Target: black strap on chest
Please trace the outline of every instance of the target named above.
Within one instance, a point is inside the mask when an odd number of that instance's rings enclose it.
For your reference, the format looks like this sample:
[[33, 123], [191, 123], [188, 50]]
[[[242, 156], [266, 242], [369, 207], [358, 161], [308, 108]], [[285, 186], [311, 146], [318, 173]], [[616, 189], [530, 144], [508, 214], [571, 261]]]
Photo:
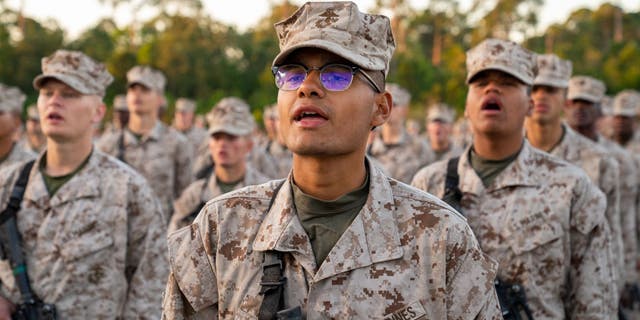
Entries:
[[0, 226], [2, 225], [11, 218], [15, 216], [20, 209], [20, 205], [23, 198], [27, 183], [29, 178], [29, 174], [35, 162], [35, 159], [24, 164], [23, 166], [10, 196], [8, 204], [6, 209], [0, 213]]
[[125, 136], [125, 129], [121, 129], [121, 131], [118, 139], [117, 148], [118, 146], [116, 158], [121, 161], [125, 163], [126, 163], [125, 156], [125, 140], [124, 142]]
[[[284, 253], [276, 251], [265, 251], [262, 266], [263, 273], [260, 284], [261, 286], [260, 294], [264, 296], [259, 312], [258, 317], [260, 320], [281, 319], [292, 319], [301, 318], [301, 312], [299, 307], [288, 310], [282, 310], [284, 306], [284, 286], [287, 278], [283, 276], [285, 266], [283, 257]], [[274, 191], [266, 212], [270, 210], [280, 189], [284, 183], [284, 181], [278, 185]], [[286, 315], [283, 316], [283, 311]]]
[[455, 209], [462, 214], [461, 207], [460, 203], [462, 198], [462, 193], [459, 187], [459, 176], [457, 170], [458, 164], [461, 157], [456, 157], [448, 160], [447, 167], [446, 177], [445, 182], [445, 191], [442, 200], [447, 203]]

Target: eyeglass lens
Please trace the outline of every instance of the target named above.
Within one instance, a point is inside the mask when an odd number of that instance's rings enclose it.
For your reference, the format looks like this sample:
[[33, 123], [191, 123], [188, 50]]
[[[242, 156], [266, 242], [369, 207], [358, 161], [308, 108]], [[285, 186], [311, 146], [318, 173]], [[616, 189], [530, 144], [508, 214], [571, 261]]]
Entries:
[[[353, 79], [353, 73], [352, 69], [346, 66], [338, 65], [328, 65], [320, 68], [320, 80], [325, 89], [332, 91], [344, 91], [349, 87]], [[298, 89], [307, 77], [308, 73], [317, 68], [311, 68], [307, 69], [299, 65], [286, 65], [278, 67], [275, 75], [276, 86], [282, 90], [289, 91]]]

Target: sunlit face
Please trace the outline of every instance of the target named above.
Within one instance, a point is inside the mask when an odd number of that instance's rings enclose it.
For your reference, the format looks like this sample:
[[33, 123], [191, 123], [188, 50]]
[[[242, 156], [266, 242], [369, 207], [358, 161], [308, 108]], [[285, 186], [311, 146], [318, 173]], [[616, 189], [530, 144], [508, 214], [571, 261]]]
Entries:
[[573, 128], [586, 127], [594, 125], [598, 118], [599, 114], [598, 106], [592, 102], [580, 99], [573, 99], [568, 102], [564, 110], [567, 123]]
[[566, 99], [566, 89], [543, 85], [534, 85], [532, 91], [533, 109], [531, 114], [527, 119], [544, 124], [556, 121], [557, 122], [561, 118]]
[[0, 139], [11, 138], [13, 137], [16, 131], [19, 127], [21, 122], [19, 116], [12, 112], [0, 110]]
[[128, 87], [126, 97], [127, 104], [131, 113], [137, 115], [150, 114], [157, 115], [160, 106], [164, 103], [164, 99], [163, 95], [151, 89], [140, 84], [133, 84]]
[[[296, 154], [314, 156], [331, 156], [351, 154], [355, 152], [364, 152], [368, 136], [371, 129], [384, 123], [389, 116], [391, 108], [391, 99], [389, 93], [378, 93], [357, 73], [348, 89], [344, 91], [327, 91], [320, 82], [317, 69], [310, 72], [300, 87], [293, 91], [279, 90], [277, 103], [279, 111], [279, 135], [287, 147]], [[318, 68], [331, 63], [351, 64], [339, 56], [323, 50], [312, 48], [305, 48], [292, 53], [286, 60], [285, 64], [292, 63], [300, 64], [310, 68]]]
[[84, 95], [64, 83], [54, 79], [49, 79], [44, 83], [40, 89], [37, 104], [41, 125], [42, 131], [46, 137], [57, 142], [73, 141], [86, 138], [91, 139], [94, 130], [94, 126], [101, 121], [105, 111], [105, 107], [100, 97], [96, 95]]
[[525, 117], [531, 112], [532, 102], [528, 93], [528, 86], [516, 78], [504, 72], [495, 70], [488, 70], [477, 74], [469, 85], [466, 103], [465, 114], [469, 120], [473, 133], [479, 135], [523, 135], [523, 125]]
[[236, 167], [240, 165], [245, 161], [247, 154], [251, 151], [253, 144], [252, 139], [248, 136], [236, 136], [221, 132], [212, 134], [209, 141], [209, 150], [216, 166], [229, 167]]

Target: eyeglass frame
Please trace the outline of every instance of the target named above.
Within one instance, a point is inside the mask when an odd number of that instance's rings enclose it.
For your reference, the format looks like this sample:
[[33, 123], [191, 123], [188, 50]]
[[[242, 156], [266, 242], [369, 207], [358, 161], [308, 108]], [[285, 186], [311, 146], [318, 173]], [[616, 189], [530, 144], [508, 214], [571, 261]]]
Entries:
[[276, 66], [272, 66], [271, 70], [275, 79], [276, 74], [281, 67], [286, 66], [297, 66], [302, 68], [305, 72], [305, 78], [300, 82], [300, 86], [294, 89], [288, 90], [282, 89], [276, 85], [280, 90], [287, 91], [294, 91], [300, 88], [302, 84], [307, 78], [310, 72], [316, 70], [321, 74], [322, 70], [330, 66], [336, 66], [345, 67], [346, 69], [350, 69], [351, 75], [352, 73], [352, 78], [349, 84], [345, 89], [341, 90], [332, 90], [325, 87], [321, 80], [322, 87], [329, 91], [338, 92], [345, 91], [350, 88], [356, 73], [360, 72], [378, 94], [383, 92], [379, 87], [373, 80], [361, 67], [344, 64], [336, 63], [329, 63], [319, 67], [308, 67], [304, 65], [300, 64], [290, 63], [292, 64], [285, 64]]

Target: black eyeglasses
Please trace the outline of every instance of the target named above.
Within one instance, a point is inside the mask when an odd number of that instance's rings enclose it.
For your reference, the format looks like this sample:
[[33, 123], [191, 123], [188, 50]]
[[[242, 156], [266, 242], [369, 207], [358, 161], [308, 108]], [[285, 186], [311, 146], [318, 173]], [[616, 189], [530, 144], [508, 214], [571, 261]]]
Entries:
[[272, 72], [275, 78], [275, 84], [280, 90], [289, 91], [297, 90], [302, 84], [312, 70], [318, 70], [320, 75], [320, 81], [323, 87], [330, 91], [343, 91], [349, 88], [353, 80], [355, 74], [359, 71], [368, 81], [378, 93], [382, 92], [368, 74], [362, 71], [359, 67], [340, 64], [328, 64], [321, 67], [317, 67], [309, 68], [305, 66], [297, 64], [288, 64], [286, 65], [272, 67]]

